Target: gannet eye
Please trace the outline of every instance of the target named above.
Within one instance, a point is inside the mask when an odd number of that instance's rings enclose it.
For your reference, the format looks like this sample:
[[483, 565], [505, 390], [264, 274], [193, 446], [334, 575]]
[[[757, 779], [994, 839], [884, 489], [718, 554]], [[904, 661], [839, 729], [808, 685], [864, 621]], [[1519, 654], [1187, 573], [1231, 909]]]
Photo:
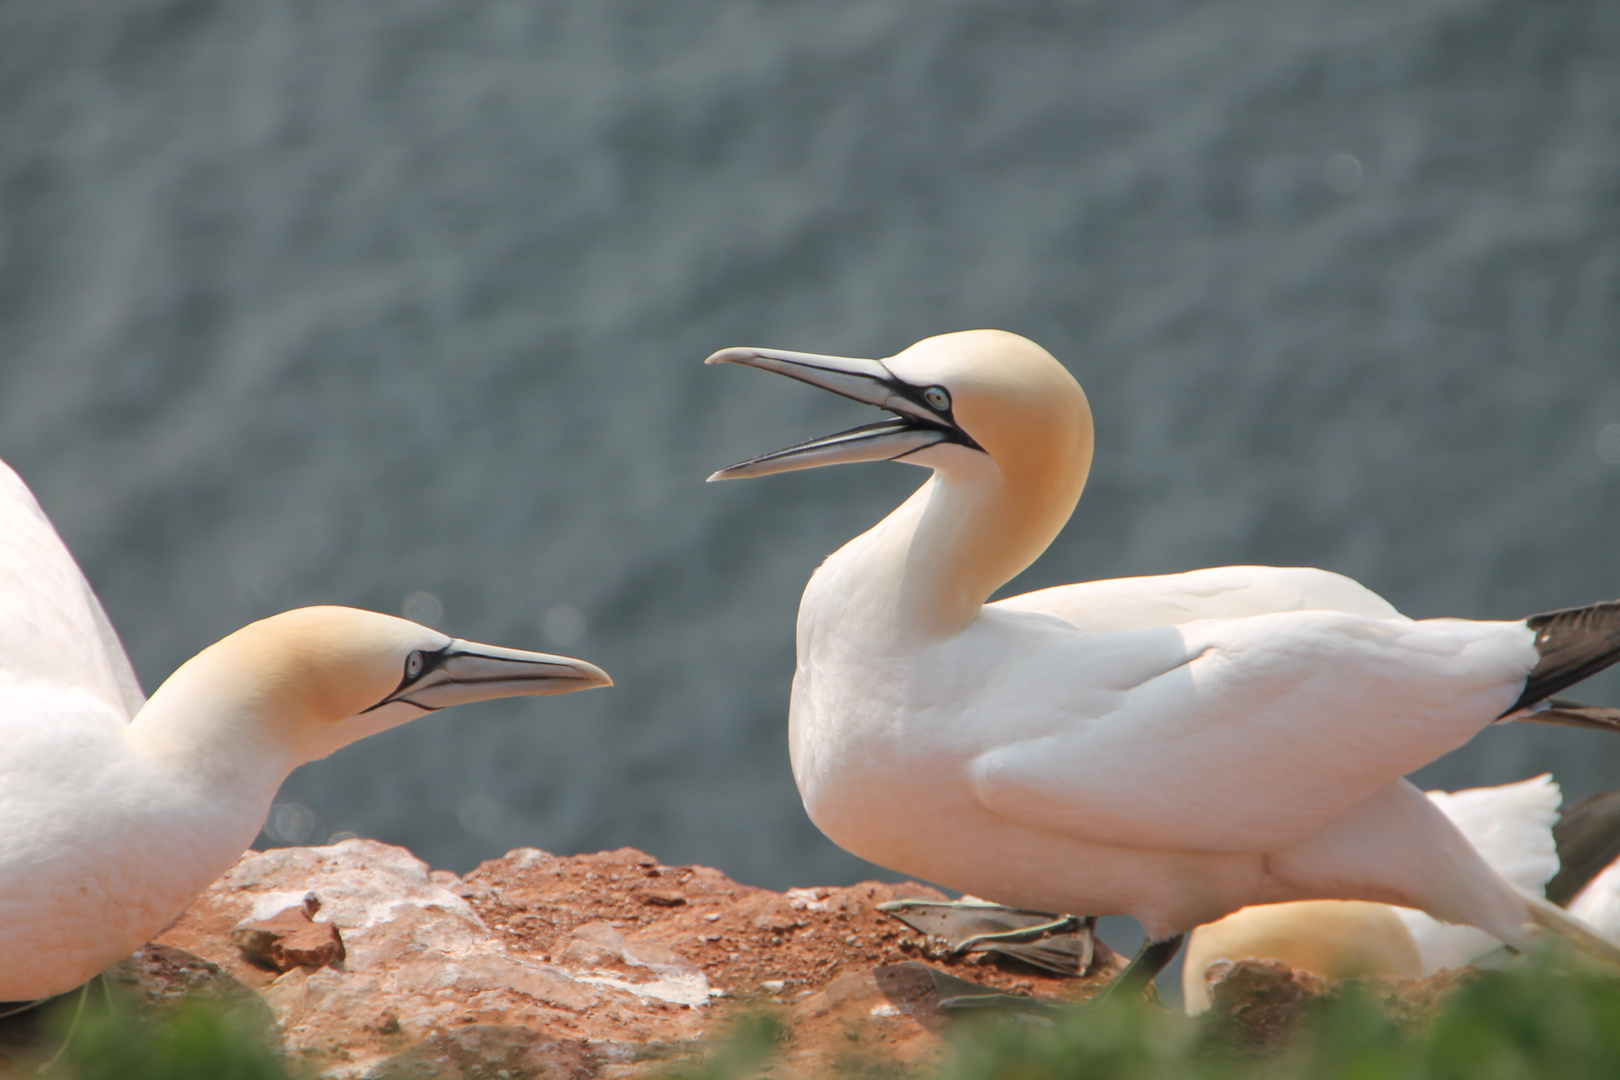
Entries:
[[942, 387], [930, 387], [923, 392], [924, 401], [932, 408], [939, 412], [943, 412], [949, 409], [951, 401], [949, 395]]
[[425, 668], [425, 657], [421, 651], [412, 651], [405, 662], [405, 676], [408, 680], [418, 678]]

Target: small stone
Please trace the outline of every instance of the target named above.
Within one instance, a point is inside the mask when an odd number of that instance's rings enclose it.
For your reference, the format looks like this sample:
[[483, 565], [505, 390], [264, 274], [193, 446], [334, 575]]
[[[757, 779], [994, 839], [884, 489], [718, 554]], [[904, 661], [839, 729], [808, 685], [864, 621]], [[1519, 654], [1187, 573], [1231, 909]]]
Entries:
[[681, 893], [672, 890], [642, 889], [636, 894], [642, 903], [650, 906], [669, 907], [677, 907], [687, 904], [687, 900]]
[[231, 930], [231, 941], [245, 959], [259, 966], [282, 972], [298, 967], [321, 968], [343, 960], [347, 954], [337, 926], [330, 923], [315, 923], [310, 919], [307, 906], [286, 909], [265, 920], [245, 920]]

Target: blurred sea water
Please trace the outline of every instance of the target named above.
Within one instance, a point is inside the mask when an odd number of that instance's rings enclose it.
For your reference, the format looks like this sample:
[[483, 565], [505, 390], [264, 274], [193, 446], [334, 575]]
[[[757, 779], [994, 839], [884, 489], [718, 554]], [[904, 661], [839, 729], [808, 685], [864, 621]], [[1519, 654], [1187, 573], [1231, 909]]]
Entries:
[[[248, 621], [291, 606], [331, 601], [408, 614], [470, 639], [576, 653], [614, 673], [614, 690], [456, 710], [362, 743], [294, 774], [263, 842], [374, 835], [457, 871], [522, 843], [565, 853], [627, 844], [769, 886], [847, 881], [872, 871], [820, 838], [801, 810], [786, 763], [785, 720], [797, 595], [819, 560], [896, 505], [923, 474], [879, 464], [705, 487], [713, 468], [869, 418], [861, 407], [761, 373], [700, 366], [710, 351], [738, 343], [881, 357], [935, 332], [990, 325], [1031, 335], [1071, 367], [1092, 398], [1100, 439], [1091, 484], [1069, 529], [1011, 588], [1230, 563], [1318, 564], [1357, 577], [1411, 614], [1503, 619], [1620, 592], [1620, 5], [1597, 0], [1238, 0], [1231, 3], [829, 0], [823, 3], [438, 0], [377, 4], [299, 0], [0, 1], [0, 452], [33, 486], [105, 600], [149, 692], [187, 656]], [[1430, 787], [1498, 783], [1553, 769], [1573, 798], [1620, 783], [1620, 741], [1570, 730], [1494, 730], [1417, 777]], [[1613, 680], [1587, 696], [1620, 701]]]

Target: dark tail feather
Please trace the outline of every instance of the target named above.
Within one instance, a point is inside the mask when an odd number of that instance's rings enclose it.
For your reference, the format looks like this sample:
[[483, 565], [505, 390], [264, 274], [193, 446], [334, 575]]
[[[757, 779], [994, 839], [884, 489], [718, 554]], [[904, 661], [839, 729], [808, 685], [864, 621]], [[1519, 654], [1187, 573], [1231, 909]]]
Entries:
[[1516, 721], [1542, 723], [1605, 731], [1613, 733], [1620, 732], [1620, 709], [1609, 707], [1587, 705], [1560, 698], [1550, 698], [1547, 708], [1515, 717]]
[[1553, 832], [1561, 868], [1546, 886], [1547, 900], [1565, 907], [1588, 883], [1620, 854], [1620, 790], [1612, 790], [1586, 799], [1564, 813]]
[[1620, 600], [1535, 615], [1525, 620], [1527, 626], [1536, 633], [1535, 644], [1540, 656], [1518, 701], [1502, 715], [1507, 716], [1543, 701], [1562, 690], [1591, 676], [1620, 660]]

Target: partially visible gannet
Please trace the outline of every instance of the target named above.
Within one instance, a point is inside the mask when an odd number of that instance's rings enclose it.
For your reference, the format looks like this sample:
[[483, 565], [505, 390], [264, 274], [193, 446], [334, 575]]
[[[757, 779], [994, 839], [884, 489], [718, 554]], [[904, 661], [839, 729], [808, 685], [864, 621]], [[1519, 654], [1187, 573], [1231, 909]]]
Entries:
[[[1188, 939], [1182, 982], [1184, 1006], [1188, 1014], [1205, 1011], [1211, 1003], [1206, 981], [1209, 966], [1219, 960], [1273, 959], [1335, 979], [1375, 976], [1429, 976], [1444, 968], [1461, 968], [1499, 948], [1497, 940], [1472, 927], [1439, 922], [1417, 910], [1361, 901], [1325, 900], [1246, 907], [1218, 921], [1196, 928]], [[1492, 867], [1522, 892], [1538, 896], [1560, 867], [1552, 833], [1562, 794], [1550, 776], [1544, 775], [1517, 783], [1450, 793], [1435, 791], [1426, 793]]]
[[748, 477], [837, 463], [891, 459], [929, 467], [934, 475], [885, 520], [829, 557], [810, 579], [800, 607], [789, 735], [793, 770], [809, 816], [830, 838], [855, 854], [904, 873], [1031, 911], [1134, 915], [1149, 936], [1124, 985], [1151, 978], [1174, 954], [1185, 931], [1249, 905], [1305, 899], [1354, 899], [1401, 904], [1523, 946], [1539, 924], [1614, 959], [1620, 951], [1544, 901], [1519, 895], [1403, 775], [1457, 747], [1500, 718], [1529, 719], [1547, 698], [1620, 657], [1620, 602], [1509, 621], [1409, 620], [1359, 584], [1323, 570], [1240, 567], [1066, 586], [985, 604], [990, 594], [1036, 559], [1068, 519], [1084, 485], [1093, 450], [1091, 410], [1074, 378], [1040, 346], [1010, 333], [980, 330], [929, 338], [884, 361], [751, 348], [725, 349], [708, 359], [771, 370], [890, 411], [892, 418], [764, 455], [720, 471], [710, 479]]
[[179, 668], [144, 705], [126, 656], [90, 587], [20, 478], [0, 463], [0, 998], [0, 1002], [44, 998], [74, 988], [151, 939], [239, 857], [259, 833], [278, 787], [291, 770], [354, 741], [447, 706], [507, 696], [559, 693], [611, 684], [607, 674], [585, 661], [469, 643], [402, 619], [344, 607], [307, 607], [253, 623], [204, 650]]
[[1279, 960], [1293, 967], [1338, 980], [1368, 977], [1415, 977], [1424, 974], [1418, 944], [1393, 907], [1379, 903], [1345, 900], [1319, 900], [1246, 907], [1211, 924], [1196, 928], [1188, 937], [1182, 977], [1183, 1007], [1189, 1016], [1205, 1012], [1213, 1002], [1208, 986], [1208, 968], [1220, 962], [1252, 959]]
[[1547, 888], [1549, 899], [1562, 903], [1573, 914], [1606, 935], [1620, 937], [1620, 790], [1611, 790], [1588, 798], [1566, 812], [1555, 829], [1562, 866]]

